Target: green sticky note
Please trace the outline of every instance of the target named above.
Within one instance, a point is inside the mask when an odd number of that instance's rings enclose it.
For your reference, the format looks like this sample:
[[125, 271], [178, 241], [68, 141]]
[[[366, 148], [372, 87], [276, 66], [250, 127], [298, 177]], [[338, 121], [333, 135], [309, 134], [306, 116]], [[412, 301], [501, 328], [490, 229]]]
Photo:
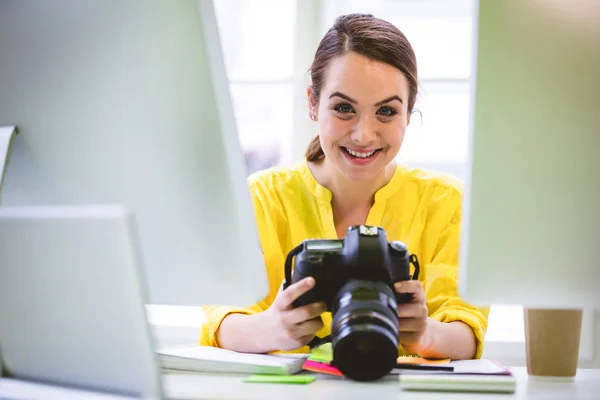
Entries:
[[307, 384], [313, 382], [316, 378], [312, 375], [253, 375], [244, 379], [244, 382], [251, 383], [271, 383], [294, 384]]
[[332, 343], [328, 342], [312, 350], [308, 360], [320, 362], [327, 363], [331, 362], [333, 360], [333, 356]]

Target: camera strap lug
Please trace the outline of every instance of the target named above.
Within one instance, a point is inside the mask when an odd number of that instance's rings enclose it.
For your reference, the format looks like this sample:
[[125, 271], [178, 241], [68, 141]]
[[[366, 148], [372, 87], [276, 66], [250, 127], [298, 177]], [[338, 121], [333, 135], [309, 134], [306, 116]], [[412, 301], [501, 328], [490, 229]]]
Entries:
[[411, 279], [414, 280], [418, 279], [418, 278], [420, 271], [420, 266], [416, 254], [412, 254], [410, 257], [410, 261], [413, 265], [415, 269], [415, 271]]

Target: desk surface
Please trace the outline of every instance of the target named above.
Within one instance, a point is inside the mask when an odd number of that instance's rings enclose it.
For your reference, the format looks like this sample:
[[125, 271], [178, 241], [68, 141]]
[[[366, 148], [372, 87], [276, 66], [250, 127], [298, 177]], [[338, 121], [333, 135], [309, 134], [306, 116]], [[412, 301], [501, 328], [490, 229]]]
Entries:
[[[393, 377], [374, 383], [360, 383], [319, 374], [316, 381], [307, 385], [297, 385], [246, 383], [242, 382], [243, 377], [239, 375], [193, 374], [176, 373], [164, 375], [165, 388], [169, 399], [257, 399], [264, 400], [285, 398], [302, 400], [311, 399], [346, 400], [375, 398], [380, 399], [427, 400], [440, 398], [440, 393], [430, 392], [410, 392], [400, 390], [397, 379]], [[470, 393], [443, 393], [444, 400], [465, 399], [492, 399], [497, 400], [514, 399], [555, 400], [559, 399], [600, 400], [600, 370], [579, 370], [576, 380], [568, 382], [528, 379], [526, 369], [520, 367], [511, 369], [518, 380], [516, 392], [511, 395]], [[116, 400], [124, 397], [96, 394], [6, 379], [0, 379], [0, 398], [5, 399], [27, 398], [32, 399], [81, 399], [83, 394], [89, 400]]]

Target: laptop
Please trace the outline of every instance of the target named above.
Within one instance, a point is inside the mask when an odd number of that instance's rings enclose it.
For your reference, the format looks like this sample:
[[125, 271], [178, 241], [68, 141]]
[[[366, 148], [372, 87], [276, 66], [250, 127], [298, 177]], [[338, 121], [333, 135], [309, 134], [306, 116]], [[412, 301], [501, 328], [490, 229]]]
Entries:
[[121, 206], [105, 205], [101, 206], [68, 206], [0, 208], [0, 370], [4, 376], [21, 380], [140, 398], [157, 399], [164, 398], [159, 365], [150, 328], [145, 315], [146, 293], [144, 281], [140, 269], [138, 246], [135, 239], [133, 220], [127, 210]]

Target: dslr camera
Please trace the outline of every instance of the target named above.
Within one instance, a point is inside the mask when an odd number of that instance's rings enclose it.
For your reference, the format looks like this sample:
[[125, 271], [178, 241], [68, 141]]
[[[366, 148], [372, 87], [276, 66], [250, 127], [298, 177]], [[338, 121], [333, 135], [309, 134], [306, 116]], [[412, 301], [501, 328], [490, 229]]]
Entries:
[[[387, 241], [385, 229], [375, 226], [357, 225], [349, 227], [345, 239], [331, 240], [310, 239], [304, 241], [289, 253], [286, 260], [284, 289], [308, 276], [315, 278], [315, 286], [298, 298], [292, 306], [298, 307], [322, 301], [332, 314], [331, 339], [333, 354], [333, 363], [345, 377], [359, 381], [374, 381], [388, 374], [396, 365], [399, 341], [399, 324], [396, 305], [412, 301], [412, 294], [398, 294], [394, 289], [394, 283], [418, 278], [419, 266], [416, 255], [409, 254], [407, 246], [399, 241]], [[414, 267], [414, 275], [410, 271], [411, 262]]]

